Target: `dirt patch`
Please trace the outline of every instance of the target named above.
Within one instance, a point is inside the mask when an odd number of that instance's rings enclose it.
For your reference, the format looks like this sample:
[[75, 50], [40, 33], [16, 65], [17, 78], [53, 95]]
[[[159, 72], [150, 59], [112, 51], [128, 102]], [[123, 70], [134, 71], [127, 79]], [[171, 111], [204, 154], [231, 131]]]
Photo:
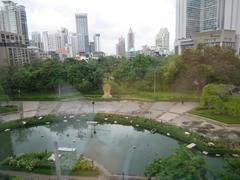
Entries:
[[214, 126], [210, 124], [206, 124], [204, 127], [210, 130], [211, 129], [215, 129], [215, 127]]

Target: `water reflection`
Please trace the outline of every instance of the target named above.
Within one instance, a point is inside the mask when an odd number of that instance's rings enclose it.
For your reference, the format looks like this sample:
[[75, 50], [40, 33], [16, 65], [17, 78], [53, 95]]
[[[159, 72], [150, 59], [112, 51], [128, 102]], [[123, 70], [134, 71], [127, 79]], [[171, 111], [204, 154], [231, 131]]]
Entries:
[[[151, 134], [150, 132], [143, 129], [135, 129], [134, 127], [118, 125], [104, 124], [94, 126], [88, 123], [84, 120], [79, 120], [75, 119], [74, 121], [64, 121], [62, 120], [52, 124], [48, 125], [24, 129], [15, 130], [11, 132], [0, 134], [0, 142], [1, 144], [0, 149], [1, 159], [10, 155], [24, 153], [39, 152], [47, 150], [49, 151], [53, 151], [53, 145], [54, 141], [57, 141], [59, 146], [62, 147], [76, 148], [78, 155], [83, 154], [88, 157], [101, 164], [115, 174], [120, 174], [123, 172], [130, 175], [142, 175], [145, 167], [157, 156], [161, 156], [166, 157], [172, 154], [175, 149], [179, 147], [180, 143], [172, 138], [159, 134]], [[222, 158], [206, 158], [210, 168], [219, 168], [219, 164], [222, 164]], [[95, 129], [96, 134], [92, 133]]]

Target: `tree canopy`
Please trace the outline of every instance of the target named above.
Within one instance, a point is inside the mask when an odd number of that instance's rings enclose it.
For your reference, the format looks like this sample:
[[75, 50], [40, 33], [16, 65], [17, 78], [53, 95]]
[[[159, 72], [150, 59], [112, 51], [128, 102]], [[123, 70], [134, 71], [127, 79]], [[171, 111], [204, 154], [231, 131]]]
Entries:
[[217, 175], [217, 179], [222, 180], [239, 180], [240, 178], [240, 158], [234, 158], [226, 157], [224, 160], [224, 165], [223, 170], [218, 172]]
[[43, 61], [36, 64], [21, 66], [1, 67], [2, 72], [2, 78], [0, 78], [0, 83], [7, 94], [12, 95], [16, 95], [19, 91], [24, 92], [39, 92], [52, 91], [56, 90], [60, 86], [71, 86], [75, 88], [80, 91], [92, 91], [100, 89], [101, 85], [102, 85], [103, 73], [99, 67], [96, 63], [92, 61], [88, 63], [84, 61], [80, 62], [70, 59], [69, 59], [62, 63], [56, 60], [50, 60]]
[[177, 149], [175, 153], [173, 153], [170, 157], [164, 158], [157, 158], [146, 168], [145, 172], [145, 176], [150, 177], [155, 177], [160, 180], [160, 179], [169, 180], [180, 180], [178, 179], [190, 180], [194, 179], [197, 180], [201, 180], [205, 179], [206, 169], [205, 161], [203, 159], [200, 155], [194, 154], [186, 149], [185, 147], [180, 147], [182, 148]]

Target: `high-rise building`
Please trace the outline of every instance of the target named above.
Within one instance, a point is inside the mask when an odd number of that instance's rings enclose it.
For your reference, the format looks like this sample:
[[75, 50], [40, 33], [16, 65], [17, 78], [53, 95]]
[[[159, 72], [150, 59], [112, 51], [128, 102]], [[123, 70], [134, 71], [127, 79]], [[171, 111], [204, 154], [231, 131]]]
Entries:
[[135, 37], [133, 32], [131, 28], [130, 27], [128, 34], [127, 38], [128, 36], [127, 40], [128, 44], [127, 43], [128, 49], [126, 50], [131, 51], [129, 50], [134, 49], [135, 45], [134, 47], [135, 40]]
[[20, 24], [20, 29], [21, 33], [19, 34], [22, 34], [24, 36], [26, 44], [29, 45], [29, 38], [28, 31], [27, 18], [25, 8], [24, 6], [20, 5], [19, 7], [18, 5], [18, 9]]
[[70, 51], [70, 56], [73, 57], [75, 57], [78, 53], [78, 37], [76, 33], [71, 33], [70, 36], [70, 49], [69, 53]]
[[78, 52], [79, 52], [83, 53], [88, 54], [89, 50], [89, 43], [88, 26], [88, 19], [87, 14], [83, 13], [85, 14], [77, 14], [75, 15], [76, 21], [76, 31], [78, 39]]
[[56, 52], [57, 50], [62, 48], [62, 46], [61, 35], [58, 33], [52, 33], [54, 34], [49, 34], [48, 37], [48, 44], [49, 48], [48, 46], [48, 51], [52, 51]]
[[[204, 33], [209, 32], [213, 33], [214, 31], [223, 30], [221, 31], [227, 30], [231, 30], [235, 31], [237, 39], [230, 41], [233, 42], [236, 40], [235, 46], [238, 53], [240, 52], [240, 22], [238, 19], [240, 16], [240, 0], [176, 0], [176, 32], [175, 51], [180, 54], [182, 51], [184, 49], [195, 45], [192, 39], [193, 33], [202, 33], [201, 38]], [[206, 39], [206, 41], [214, 41], [214, 39]], [[222, 42], [217, 42], [220, 44], [226, 44], [224, 41]], [[224, 35], [229, 33], [223, 33]]]
[[30, 44], [33, 46], [37, 47], [41, 50], [43, 50], [43, 44], [41, 38], [41, 34], [38, 32], [32, 32], [31, 35], [31, 39]]
[[26, 14], [25, 7], [21, 5], [17, 5], [17, 4], [11, 1], [2, 1], [4, 6], [3, 7], [0, 11], [0, 30], [4, 31], [18, 34], [23, 35], [26, 45], [29, 45], [29, 39], [28, 32], [27, 19]]
[[96, 52], [100, 52], [101, 51], [100, 44], [100, 34], [95, 34], [93, 38], [94, 40], [94, 47], [95, 45], [94, 50]]
[[45, 52], [52, 51], [57, 51], [60, 47], [61, 49], [61, 37], [59, 33], [52, 33], [50, 34], [46, 31], [44, 31], [42, 37], [44, 50]]
[[156, 37], [156, 47], [161, 53], [168, 54], [169, 50], [169, 32], [167, 28], [161, 28], [159, 32]]
[[95, 43], [93, 42], [89, 42], [89, 51], [90, 53], [94, 53], [95, 51]]
[[4, 20], [4, 14], [3, 9], [2, 11], [0, 7], [0, 29], [1, 31], [5, 31], [4, 26], [5, 25]]
[[31, 35], [31, 40], [35, 42], [41, 42], [41, 34], [38, 32], [32, 32]]
[[30, 62], [30, 58], [29, 53], [27, 49], [27, 45], [25, 43], [25, 39], [23, 35], [18, 34], [4, 31], [0, 31], [0, 65], [18, 65], [29, 64]]
[[64, 28], [63, 27], [60, 31], [61, 41], [61, 48], [65, 48], [67, 50], [68, 49], [69, 39], [68, 29]]
[[49, 51], [49, 38], [48, 31], [44, 31], [42, 34], [43, 49], [46, 53], [47, 52]]
[[125, 39], [122, 37], [120, 37], [118, 43], [116, 45], [116, 55], [119, 57], [125, 57], [126, 55], [125, 43]]

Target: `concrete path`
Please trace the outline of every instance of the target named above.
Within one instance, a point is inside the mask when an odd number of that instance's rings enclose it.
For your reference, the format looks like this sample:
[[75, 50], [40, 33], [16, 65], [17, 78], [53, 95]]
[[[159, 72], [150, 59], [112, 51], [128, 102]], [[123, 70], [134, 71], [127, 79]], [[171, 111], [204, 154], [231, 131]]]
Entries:
[[[182, 127], [187, 129], [190, 131], [196, 132], [204, 136], [207, 136], [213, 139], [220, 139], [229, 140], [237, 142], [240, 142], [240, 126], [228, 126], [224, 124], [189, 114], [187, 113], [189, 110], [198, 106], [198, 104], [194, 102], [186, 102], [183, 104], [176, 102], [149, 102], [127, 101], [112, 101], [108, 102], [96, 102], [94, 106], [94, 113], [108, 113], [124, 115], [133, 116], [140, 116], [148, 118], [155, 119], [156, 121], [168, 123]], [[75, 115], [89, 113], [93, 112], [93, 106], [91, 101], [28, 101], [23, 103], [23, 114], [25, 118], [29, 117], [38, 116], [43, 116], [49, 114], [59, 115], [60, 114], [64, 115], [66, 114], [71, 115], [69, 114]], [[2, 116], [3, 121], [9, 121], [19, 119], [20, 116], [19, 113], [15, 113]], [[12, 102], [10, 103], [19, 105], [20, 102]]]
[[[57, 180], [57, 177], [54, 175], [47, 175], [39, 174], [24, 172], [10, 171], [0, 170], [0, 173], [4, 175], [13, 176], [19, 177], [25, 180]], [[95, 177], [86, 177], [68, 176], [61, 176], [61, 180], [122, 180], [123, 178], [121, 175], [110, 175], [108, 176], [102, 175]], [[130, 176], [125, 176], [124, 175], [124, 179], [129, 180], [145, 180], [148, 179], [144, 177]]]

